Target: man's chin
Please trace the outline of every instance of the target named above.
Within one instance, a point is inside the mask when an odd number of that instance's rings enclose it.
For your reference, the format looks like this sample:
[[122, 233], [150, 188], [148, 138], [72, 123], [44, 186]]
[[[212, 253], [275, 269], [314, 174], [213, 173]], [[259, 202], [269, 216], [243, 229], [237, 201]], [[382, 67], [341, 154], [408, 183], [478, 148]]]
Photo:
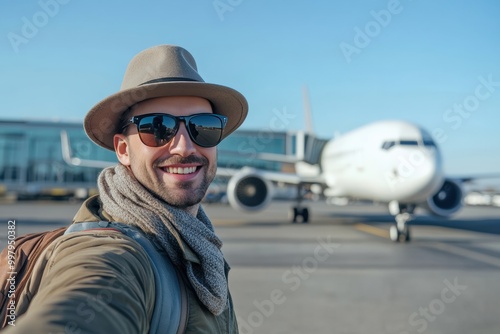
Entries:
[[204, 193], [200, 195], [192, 192], [188, 195], [184, 194], [180, 194], [176, 196], [170, 193], [168, 194], [162, 194], [161, 199], [168, 204], [174, 207], [181, 209], [185, 209], [191, 207], [200, 203], [204, 197]]

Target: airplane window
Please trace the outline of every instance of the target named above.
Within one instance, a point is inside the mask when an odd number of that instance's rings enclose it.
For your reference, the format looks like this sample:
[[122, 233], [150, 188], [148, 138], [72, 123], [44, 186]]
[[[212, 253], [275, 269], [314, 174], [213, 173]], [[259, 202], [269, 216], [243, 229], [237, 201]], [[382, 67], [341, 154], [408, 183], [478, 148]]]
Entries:
[[409, 146], [418, 146], [418, 141], [414, 140], [400, 140], [400, 145]]
[[382, 148], [382, 149], [387, 150], [388, 150], [394, 146], [395, 146], [395, 141], [387, 141], [383, 143]]
[[435, 147], [436, 145], [432, 139], [424, 139], [423, 142], [424, 146], [428, 146]]

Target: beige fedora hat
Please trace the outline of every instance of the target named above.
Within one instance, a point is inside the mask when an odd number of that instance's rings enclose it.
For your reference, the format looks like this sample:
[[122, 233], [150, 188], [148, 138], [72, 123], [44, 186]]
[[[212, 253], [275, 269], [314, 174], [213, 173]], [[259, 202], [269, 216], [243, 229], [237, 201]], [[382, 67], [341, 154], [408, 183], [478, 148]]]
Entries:
[[205, 98], [211, 102], [214, 113], [221, 114], [227, 117], [228, 121], [223, 133], [223, 139], [239, 127], [246, 117], [248, 110], [248, 105], [244, 96], [234, 89], [216, 84], [206, 83], [198, 73], [196, 63], [192, 55], [186, 49], [172, 45], [160, 45], [145, 50], [136, 55], [129, 64], [126, 70], [120, 91], [106, 98], [94, 106], [87, 114], [84, 120], [84, 128], [89, 138], [97, 144], [110, 150], [114, 150], [113, 136], [120, 131], [120, 124], [123, 113], [130, 107], [139, 102], [152, 98], [174, 96], [195, 96]]

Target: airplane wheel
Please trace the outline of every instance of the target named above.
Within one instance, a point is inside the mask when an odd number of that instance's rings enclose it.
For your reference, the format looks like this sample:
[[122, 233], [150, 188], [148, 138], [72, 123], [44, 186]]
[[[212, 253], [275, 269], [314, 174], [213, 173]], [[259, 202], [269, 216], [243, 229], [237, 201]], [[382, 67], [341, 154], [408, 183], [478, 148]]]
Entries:
[[394, 242], [399, 242], [400, 237], [401, 233], [400, 232], [394, 224], [392, 227], [391, 225], [389, 232], [390, 240]]
[[408, 226], [405, 227], [404, 236], [404, 240], [405, 242], [409, 242], [411, 239], [410, 230]]
[[292, 208], [291, 208], [289, 213], [289, 217], [292, 222], [292, 223], [296, 223], [299, 221], [299, 217], [301, 217], [301, 222], [304, 223], [308, 223], [309, 221], [309, 212], [308, 208], [294, 207]]
[[303, 221], [302, 219], [302, 223], [309, 223], [309, 212], [308, 208], [304, 208], [301, 210], [301, 214]]
[[292, 223], [296, 223], [297, 222], [297, 218], [299, 214], [298, 211], [297, 207], [294, 207], [290, 209], [289, 213], [289, 217]]

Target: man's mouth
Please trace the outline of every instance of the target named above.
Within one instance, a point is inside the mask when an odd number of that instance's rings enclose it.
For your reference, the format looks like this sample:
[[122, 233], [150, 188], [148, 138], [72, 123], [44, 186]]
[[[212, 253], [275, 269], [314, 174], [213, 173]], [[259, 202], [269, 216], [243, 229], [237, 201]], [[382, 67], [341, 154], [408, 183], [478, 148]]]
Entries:
[[166, 167], [162, 168], [165, 172], [173, 174], [191, 174], [196, 172], [197, 168], [196, 166], [191, 166], [193, 167]]

